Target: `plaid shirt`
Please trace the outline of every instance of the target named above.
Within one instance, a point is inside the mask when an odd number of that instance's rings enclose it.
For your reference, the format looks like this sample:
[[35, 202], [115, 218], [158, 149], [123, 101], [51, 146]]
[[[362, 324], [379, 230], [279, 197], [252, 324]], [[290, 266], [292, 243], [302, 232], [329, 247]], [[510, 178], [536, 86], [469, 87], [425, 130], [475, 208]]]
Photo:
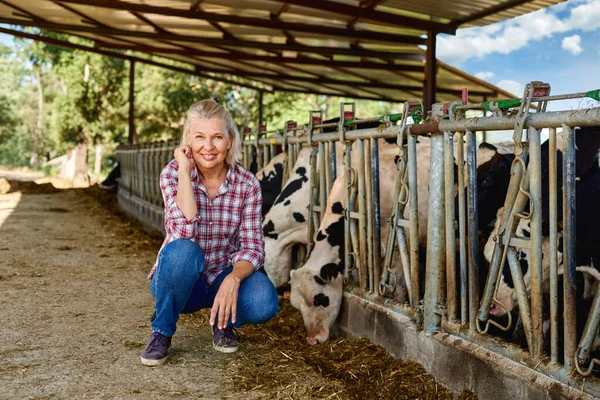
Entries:
[[[189, 239], [195, 242], [204, 253], [206, 261], [204, 274], [210, 286], [217, 276], [230, 265], [242, 260], [250, 262], [256, 271], [262, 266], [264, 259], [264, 238], [262, 228], [262, 195], [259, 181], [254, 175], [236, 164], [230, 165], [225, 181], [219, 189], [213, 201], [211, 201], [195, 167], [191, 172], [191, 181], [198, 211], [196, 216], [188, 221], [175, 201], [178, 185], [178, 163], [173, 159], [160, 173], [160, 185], [164, 202], [164, 222], [166, 237], [158, 254], [170, 242], [177, 239]], [[158, 260], [148, 275], [150, 280], [158, 265]]]

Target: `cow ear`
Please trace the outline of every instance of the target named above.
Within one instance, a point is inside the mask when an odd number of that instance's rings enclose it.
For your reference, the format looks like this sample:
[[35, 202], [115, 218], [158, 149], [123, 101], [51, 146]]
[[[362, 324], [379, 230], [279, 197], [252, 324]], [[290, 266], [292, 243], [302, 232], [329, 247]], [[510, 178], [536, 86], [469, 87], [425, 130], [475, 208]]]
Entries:
[[296, 270], [292, 269], [290, 272], [290, 279], [293, 280], [295, 279], [294, 274], [295, 276]]
[[492, 158], [490, 160], [490, 169], [495, 171], [503, 169], [508, 169], [510, 165], [510, 159], [504, 155], [500, 153], [496, 152]]

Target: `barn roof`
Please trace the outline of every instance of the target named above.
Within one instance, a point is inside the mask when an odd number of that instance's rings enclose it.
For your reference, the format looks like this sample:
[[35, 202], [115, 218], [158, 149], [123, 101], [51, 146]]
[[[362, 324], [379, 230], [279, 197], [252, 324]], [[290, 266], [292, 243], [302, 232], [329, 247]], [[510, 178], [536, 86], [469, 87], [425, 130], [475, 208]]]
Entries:
[[[278, 90], [326, 94], [338, 96], [396, 101], [422, 97], [425, 77], [425, 48], [427, 35], [442, 33], [454, 34], [458, 27], [482, 26], [524, 14], [558, 3], [562, 0], [456, 0], [447, 2], [434, 0], [124, 0], [0, 0], [0, 23], [32, 27], [66, 33], [93, 40], [95, 51], [106, 53], [115, 52], [141, 56], [153, 55], [179, 61], [190, 67], [182, 69], [199, 75], [226, 79], [235, 76], [254, 82], [256, 88], [266, 91]], [[499, 97], [513, 97], [510, 93], [438, 61], [437, 72], [437, 101], [457, 100], [463, 87], [469, 87], [471, 101], [490, 100]], [[0, 32], [20, 34], [14, 30], [2, 28]]]

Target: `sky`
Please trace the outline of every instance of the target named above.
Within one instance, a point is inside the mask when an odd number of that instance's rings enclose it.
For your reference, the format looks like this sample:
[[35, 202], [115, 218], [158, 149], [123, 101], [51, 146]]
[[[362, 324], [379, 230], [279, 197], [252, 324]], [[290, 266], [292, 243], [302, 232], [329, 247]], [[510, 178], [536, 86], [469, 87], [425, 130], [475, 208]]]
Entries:
[[[521, 97], [526, 83], [532, 81], [543, 81], [551, 84], [551, 94], [561, 94], [587, 91], [600, 88], [600, 0], [570, 0], [563, 3], [515, 18], [484, 27], [461, 29], [453, 36], [442, 34], [437, 35], [437, 58], [443, 61]], [[591, 99], [585, 100], [567, 100], [548, 103], [548, 110], [567, 110], [600, 105]]]

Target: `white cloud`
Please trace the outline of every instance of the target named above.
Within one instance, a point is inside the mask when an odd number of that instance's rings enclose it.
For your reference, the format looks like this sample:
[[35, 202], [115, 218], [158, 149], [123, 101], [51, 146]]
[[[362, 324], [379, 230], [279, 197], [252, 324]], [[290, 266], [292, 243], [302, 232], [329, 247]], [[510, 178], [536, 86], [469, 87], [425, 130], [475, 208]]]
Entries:
[[489, 71], [482, 71], [474, 74], [474, 76], [480, 79], [485, 80], [492, 78], [495, 74], [493, 72]]
[[498, 82], [495, 85], [513, 94], [518, 97], [522, 97], [524, 89], [523, 85], [521, 83], [511, 80], [502, 80]]
[[574, 55], [577, 55], [584, 51], [580, 44], [581, 43], [581, 39], [579, 35], [572, 35], [574, 36], [565, 37], [562, 41], [562, 47], [565, 51], [566, 50]]
[[491, 53], [507, 54], [524, 47], [530, 42], [553, 36], [555, 34], [568, 32], [577, 29], [591, 31], [600, 28], [600, 0], [588, 0], [584, 3], [574, 2], [575, 6], [571, 10], [570, 14], [567, 18], [561, 19], [555, 14], [556, 10], [552, 8], [543, 9], [512, 19], [488, 26], [464, 29], [459, 29], [455, 36], [439, 35], [437, 41], [437, 57], [443, 61], [452, 64], [459, 64], [473, 57], [482, 58]]

